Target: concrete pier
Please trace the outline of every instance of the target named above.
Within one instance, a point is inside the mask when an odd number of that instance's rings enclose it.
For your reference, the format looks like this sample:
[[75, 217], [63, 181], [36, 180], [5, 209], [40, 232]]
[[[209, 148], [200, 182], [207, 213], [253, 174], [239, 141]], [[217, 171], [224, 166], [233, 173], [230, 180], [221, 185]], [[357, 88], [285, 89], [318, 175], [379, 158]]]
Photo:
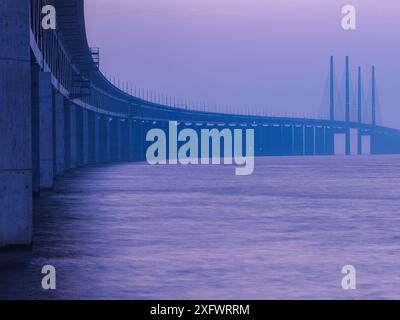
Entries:
[[325, 128], [323, 127], [316, 127], [315, 130], [315, 155], [324, 155], [326, 154], [325, 149]]
[[137, 161], [140, 159], [140, 145], [139, 141], [140, 133], [140, 123], [136, 120], [134, 120], [133, 123], [133, 155], [134, 155], [133, 159]]
[[305, 155], [314, 155], [315, 153], [315, 128], [306, 126], [305, 129], [305, 139], [304, 137], [305, 145]]
[[83, 159], [83, 165], [87, 165], [89, 162], [89, 123], [88, 110], [84, 109], [86, 110], [82, 110], [82, 139]]
[[111, 161], [119, 161], [120, 159], [120, 142], [119, 144], [120, 136], [120, 119], [116, 118], [113, 118], [110, 122], [110, 128], [109, 135], [110, 139], [111, 157]]
[[126, 139], [126, 143], [128, 145], [126, 146], [127, 150], [127, 160], [132, 160], [134, 159], [133, 140], [133, 122], [130, 120], [128, 120], [127, 122], [127, 126], [128, 138]]
[[100, 124], [99, 131], [100, 161], [101, 162], [105, 162], [110, 161], [111, 157], [111, 121], [109, 117], [107, 116], [100, 116], [99, 123]]
[[294, 155], [303, 155], [304, 153], [304, 127], [300, 126], [295, 126], [294, 129]]
[[283, 126], [281, 127], [282, 133], [282, 142], [283, 144], [281, 149], [282, 155], [293, 155], [294, 150], [293, 149], [293, 127], [291, 126]]
[[53, 100], [52, 94], [51, 74], [46, 72], [41, 72], [39, 75], [39, 143], [40, 165], [40, 189], [47, 189], [53, 186], [54, 171], [53, 158], [53, 108], [52, 104]]
[[117, 121], [117, 141], [116, 139], [117, 147], [117, 160], [119, 161], [123, 160], [123, 135], [122, 137], [123, 131], [123, 127], [125, 124], [125, 120], [119, 119]]
[[[111, 161], [112, 157], [112, 143], [111, 124], [113, 120], [113, 119], [106, 116], [105, 121], [105, 127], [106, 125], [105, 132], [105, 136], [106, 154], [106, 161]], [[103, 141], [100, 142], [103, 143]]]
[[70, 105], [69, 101], [65, 100], [64, 103], [64, 166], [65, 170], [67, 170], [71, 168], [71, 138], [70, 133], [71, 129], [70, 118], [71, 118]]
[[325, 150], [327, 155], [334, 155], [334, 131], [332, 128], [328, 127], [326, 128], [325, 129]]
[[121, 123], [121, 151], [122, 149], [121, 156], [121, 160], [126, 161], [130, 159], [131, 159], [132, 152], [131, 149], [130, 145], [131, 141], [132, 131], [131, 121], [129, 120], [123, 120]]
[[100, 136], [100, 121], [101, 117], [97, 114], [95, 112], [94, 117], [94, 140], [93, 144], [94, 144], [93, 150], [94, 148], [94, 160], [96, 163], [101, 161], [101, 155]]
[[84, 156], [83, 135], [83, 110], [80, 106], [76, 106], [76, 137], [77, 157], [77, 162], [76, 166], [79, 167], [83, 166], [84, 162]]
[[91, 164], [95, 163], [96, 155], [95, 134], [95, 113], [91, 111], [87, 111], [88, 131], [88, 154], [87, 152], [88, 157], [87, 164]]
[[29, 0], [1, 0], [0, 6], [0, 121], [0, 247], [19, 245], [30, 245], [32, 236], [32, 157], [31, 134], [31, 68], [29, 38]]
[[71, 103], [70, 102], [69, 109], [69, 131], [70, 139], [69, 137], [70, 149], [70, 169], [76, 168], [78, 165], [78, 137], [77, 112], [77, 108], [75, 104]]
[[64, 130], [65, 132], [64, 123], [64, 98], [60, 94], [56, 94], [55, 99], [55, 157], [56, 161], [55, 172], [56, 175], [63, 175], [65, 168], [65, 143]]
[[40, 144], [39, 137], [39, 80], [40, 66], [35, 63], [31, 65], [31, 127], [32, 161], [32, 189], [35, 194], [39, 194], [40, 190], [40, 157], [39, 148]]

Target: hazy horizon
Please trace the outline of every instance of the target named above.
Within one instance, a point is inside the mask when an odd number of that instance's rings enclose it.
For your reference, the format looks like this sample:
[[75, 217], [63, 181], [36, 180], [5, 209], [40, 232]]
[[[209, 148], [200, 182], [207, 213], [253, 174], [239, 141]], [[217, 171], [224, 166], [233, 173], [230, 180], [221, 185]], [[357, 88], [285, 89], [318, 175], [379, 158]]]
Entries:
[[[332, 0], [322, 2], [315, 0], [292, 1], [288, 0], [212, 0], [146, 0], [86, 0], [87, 31], [90, 45], [100, 47], [101, 70], [123, 81], [161, 93], [195, 102], [206, 102], [212, 105], [231, 105], [259, 111], [262, 109], [269, 113], [319, 117], [328, 110], [327, 85], [330, 55], [335, 55], [337, 79], [342, 78], [345, 56], [350, 55], [353, 81], [358, 65], [363, 68], [365, 84], [365, 95], [368, 100], [370, 81], [370, 65], [376, 65], [379, 91], [380, 124], [400, 128], [397, 93], [400, 84], [400, 62], [400, 45], [396, 43], [395, 33], [400, 27], [400, 22], [396, 17], [400, 4], [393, 0], [382, 0], [378, 7], [371, 1], [354, 0], [347, 2]], [[357, 30], [347, 32], [341, 28], [341, 7], [346, 4], [353, 4], [357, 9]]]

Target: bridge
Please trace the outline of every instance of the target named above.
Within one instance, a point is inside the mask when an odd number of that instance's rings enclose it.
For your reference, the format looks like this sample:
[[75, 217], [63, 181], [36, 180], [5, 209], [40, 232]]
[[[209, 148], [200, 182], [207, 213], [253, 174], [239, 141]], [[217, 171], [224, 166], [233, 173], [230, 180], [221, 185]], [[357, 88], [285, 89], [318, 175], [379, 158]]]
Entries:
[[[169, 121], [177, 121], [178, 129], [189, 128], [199, 131], [203, 128], [234, 129], [251, 128], [255, 130], [255, 156], [334, 155], [336, 137], [344, 137], [345, 154], [400, 154], [400, 131], [377, 125], [376, 116], [376, 99], [375, 68], [371, 71], [372, 91], [372, 123], [363, 123], [362, 118], [363, 107], [361, 101], [361, 73], [359, 69], [358, 106], [358, 119], [351, 119], [350, 100], [349, 58], [346, 58], [346, 107], [344, 120], [335, 119], [335, 91], [333, 81], [334, 61], [331, 57], [329, 119], [314, 119], [249, 115], [193, 110], [178, 106], [171, 102], [157, 103], [132, 95], [112, 84], [99, 70], [99, 51], [89, 47], [86, 37], [83, 0], [1, 0], [0, 5], [0, 164], [0, 247], [30, 246], [32, 237], [32, 196], [43, 190], [52, 188], [54, 179], [66, 171], [85, 165], [118, 161], [144, 161], [146, 148], [145, 133], [152, 128], [163, 128], [167, 133]], [[45, 30], [41, 27], [42, 7], [47, 4], [55, 6], [57, 13], [57, 30]], [[363, 150], [362, 137], [369, 137], [369, 150]]]

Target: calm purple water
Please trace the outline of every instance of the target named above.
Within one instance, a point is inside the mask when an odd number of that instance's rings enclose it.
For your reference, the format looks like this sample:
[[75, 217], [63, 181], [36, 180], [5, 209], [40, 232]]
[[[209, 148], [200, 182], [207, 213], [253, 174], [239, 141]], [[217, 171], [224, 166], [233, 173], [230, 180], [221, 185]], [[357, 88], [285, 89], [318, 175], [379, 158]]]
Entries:
[[[400, 157], [373, 157], [275, 158], [257, 159], [255, 173], [249, 177], [236, 177], [232, 166], [176, 166], [154, 167], [143, 164], [122, 164], [85, 168], [67, 174], [56, 182], [55, 190], [35, 201], [35, 233], [33, 251], [6, 258], [4, 252], [0, 257], [3, 261], [0, 267], [0, 298], [45, 298], [200, 299], [260, 299], [281, 298], [290, 299], [333, 298], [337, 299], [360, 298], [400, 298]], [[41, 267], [50, 263], [57, 268], [57, 291], [46, 292], [41, 289]], [[355, 265], [357, 272], [357, 290], [346, 291], [341, 288], [341, 267], [347, 264]]]

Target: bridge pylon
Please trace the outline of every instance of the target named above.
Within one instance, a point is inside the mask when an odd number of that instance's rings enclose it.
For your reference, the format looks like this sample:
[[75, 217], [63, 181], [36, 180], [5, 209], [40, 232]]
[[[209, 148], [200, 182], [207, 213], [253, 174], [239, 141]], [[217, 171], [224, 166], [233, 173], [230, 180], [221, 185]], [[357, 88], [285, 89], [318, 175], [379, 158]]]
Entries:
[[350, 68], [349, 57], [347, 56], [346, 55], [345, 62], [345, 114], [346, 130], [345, 139], [345, 151], [346, 155], [350, 155], [351, 153], [351, 149], [350, 128]]
[[[363, 124], [362, 123], [362, 76], [361, 67], [358, 67], [358, 80], [357, 91], [358, 89], [357, 106], [358, 110], [357, 112], [358, 118], [357, 120], [359, 125]], [[362, 155], [363, 150], [362, 149], [362, 133], [360, 128], [358, 129], [357, 138], [357, 153], [358, 155]]]
[[32, 238], [32, 175], [31, 112], [31, 81], [30, 32], [29, 18], [30, 14], [30, 0], [1, 0], [0, 5], [0, 105], [0, 148], [1, 152], [0, 159], [0, 246], [30, 245]]
[[371, 78], [372, 84], [372, 99], [371, 103], [372, 109], [372, 125], [375, 126], [376, 126], [377, 123], [376, 118], [376, 79], [375, 66], [372, 66], [372, 80]]
[[332, 55], [330, 58], [330, 120], [333, 121], [334, 121], [335, 117], [335, 101], [334, 96], [335, 92], [334, 83], [334, 58]]

